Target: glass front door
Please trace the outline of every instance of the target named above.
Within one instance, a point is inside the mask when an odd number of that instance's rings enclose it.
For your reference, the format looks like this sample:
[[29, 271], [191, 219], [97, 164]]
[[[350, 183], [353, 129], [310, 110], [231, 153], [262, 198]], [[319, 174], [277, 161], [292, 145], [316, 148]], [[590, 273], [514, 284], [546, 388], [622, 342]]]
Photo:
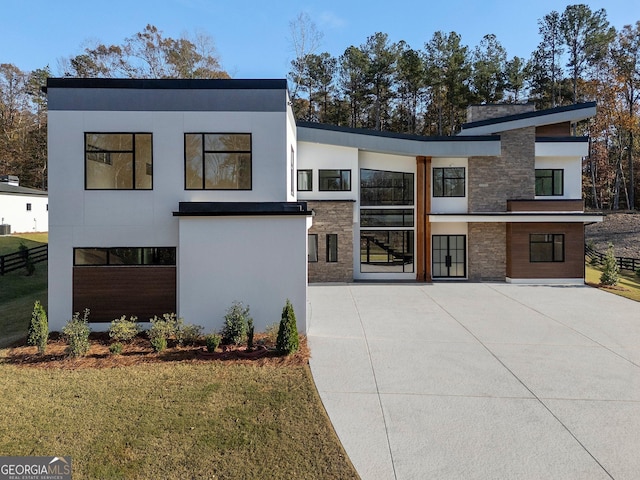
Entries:
[[462, 278], [466, 277], [466, 235], [432, 235], [432, 278]]

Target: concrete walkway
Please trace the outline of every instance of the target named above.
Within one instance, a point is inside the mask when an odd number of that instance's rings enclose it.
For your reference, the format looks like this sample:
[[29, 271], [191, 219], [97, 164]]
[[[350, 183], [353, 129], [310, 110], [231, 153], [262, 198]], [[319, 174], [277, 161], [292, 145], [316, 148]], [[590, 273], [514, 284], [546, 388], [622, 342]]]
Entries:
[[504, 284], [441, 283], [432, 285], [386, 284], [313, 285], [309, 287], [311, 368], [321, 399], [351, 460], [363, 479], [637, 479], [640, 475], [640, 304], [585, 286], [523, 286]]

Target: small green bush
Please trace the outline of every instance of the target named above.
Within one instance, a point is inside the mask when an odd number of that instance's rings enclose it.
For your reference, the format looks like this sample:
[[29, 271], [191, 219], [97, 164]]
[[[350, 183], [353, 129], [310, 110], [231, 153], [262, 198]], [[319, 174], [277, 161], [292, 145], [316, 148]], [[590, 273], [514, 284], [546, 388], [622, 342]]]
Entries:
[[174, 313], [168, 313], [163, 315], [162, 318], [155, 316], [150, 320], [151, 324], [151, 328], [147, 332], [147, 334], [153, 347], [156, 352], [161, 352], [167, 348], [167, 340], [176, 333], [176, 325], [178, 321]]
[[35, 301], [34, 307], [29, 327], [27, 343], [28, 345], [37, 346], [39, 354], [45, 354], [49, 333], [47, 316], [43, 307], [39, 301]]
[[299, 349], [299, 340], [294, 309], [288, 298], [283, 309], [277, 338], [276, 347], [281, 354], [291, 354], [295, 352]]
[[276, 345], [279, 328], [279, 322], [274, 322], [266, 327], [265, 332], [265, 340], [274, 345]]
[[249, 306], [245, 307], [242, 302], [234, 301], [227, 311], [225, 316], [224, 325], [222, 331], [222, 339], [223, 343], [228, 344], [241, 345], [247, 336], [247, 322], [249, 318]]
[[181, 324], [180, 328], [175, 332], [176, 340], [179, 345], [194, 345], [198, 340], [202, 334], [203, 328], [202, 326], [191, 324]]
[[603, 267], [603, 271], [600, 277], [600, 281], [602, 285], [613, 286], [617, 284], [619, 280], [619, 267], [616, 259], [614, 253], [614, 247], [612, 243], [609, 243], [607, 251], [605, 257]]
[[247, 320], [247, 325], [248, 329], [247, 334], [247, 350], [251, 351], [254, 347], [254, 327], [253, 320], [250, 316]]
[[125, 315], [112, 321], [109, 329], [109, 337], [117, 342], [130, 342], [140, 331], [140, 327], [137, 321], [137, 316], [132, 316], [128, 320]]
[[114, 355], [118, 355], [122, 354], [123, 344], [119, 342], [117, 342], [110, 345], [109, 348], [110, 353]]
[[89, 309], [85, 309], [82, 318], [78, 312], [74, 312], [72, 319], [68, 321], [62, 331], [64, 339], [68, 345], [66, 351], [69, 356], [76, 357], [84, 356], [89, 351], [90, 345], [89, 339], [90, 329], [88, 323]]
[[207, 351], [213, 353], [218, 347], [221, 342], [222, 339], [220, 335], [216, 334], [209, 334], [205, 336], [205, 339]]

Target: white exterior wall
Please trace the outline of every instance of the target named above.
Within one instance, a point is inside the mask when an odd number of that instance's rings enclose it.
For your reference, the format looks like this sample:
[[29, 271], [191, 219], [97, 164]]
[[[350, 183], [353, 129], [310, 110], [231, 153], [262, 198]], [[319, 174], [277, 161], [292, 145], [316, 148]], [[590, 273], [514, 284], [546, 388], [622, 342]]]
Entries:
[[250, 308], [256, 331], [264, 331], [267, 326], [280, 320], [282, 309], [287, 298], [291, 299], [296, 315], [298, 331], [306, 332], [307, 245], [307, 217], [293, 216], [255, 217], [181, 217], [179, 222], [178, 277], [178, 310], [188, 323], [202, 324], [207, 332], [217, 331], [222, 327], [225, 313], [233, 301], [241, 301]]
[[[468, 213], [468, 158], [432, 158], [431, 169], [429, 172], [432, 187], [431, 190], [431, 213]], [[465, 197], [433, 197], [433, 168], [446, 168], [449, 167], [465, 167]]]
[[535, 157], [535, 169], [564, 169], [564, 195], [560, 196], [535, 196], [536, 199], [582, 199], [582, 161], [581, 157]]
[[[198, 201], [258, 201], [286, 201], [290, 199], [285, 188], [290, 155], [287, 149], [286, 112], [138, 112], [60, 111], [49, 111], [49, 156], [49, 322], [51, 330], [60, 330], [72, 314], [72, 275], [74, 247], [107, 247], [178, 246], [178, 218], [171, 214], [178, 210], [179, 202]], [[153, 134], [153, 190], [84, 190], [84, 132], [145, 132]], [[217, 133], [252, 133], [252, 191], [184, 190], [184, 136], [184, 132]]]
[[[359, 183], [358, 156], [358, 148], [352, 148], [305, 142], [298, 142], [298, 160], [297, 169], [306, 170], [312, 169], [312, 191], [297, 192], [298, 201], [313, 200], [357, 200]], [[351, 191], [319, 191], [319, 170], [326, 169], [351, 169]]]
[[[48, 199], [47, 195], [36, 195], [0, 193], [0, 224], [7, 224], [11, 226], [11, 233], [48, 232], [48, 210], [47, 212]], [[31, 210], [27, 210], [27, 204], [31, 204]]]

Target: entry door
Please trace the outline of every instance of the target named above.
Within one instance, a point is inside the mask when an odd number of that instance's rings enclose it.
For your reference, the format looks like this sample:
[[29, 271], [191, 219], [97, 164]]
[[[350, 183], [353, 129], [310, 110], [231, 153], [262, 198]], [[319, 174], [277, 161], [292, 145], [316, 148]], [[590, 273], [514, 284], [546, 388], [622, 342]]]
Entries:
[[432, 278], [462, 278], [466, 277], [466, 235], [432, 235]]

